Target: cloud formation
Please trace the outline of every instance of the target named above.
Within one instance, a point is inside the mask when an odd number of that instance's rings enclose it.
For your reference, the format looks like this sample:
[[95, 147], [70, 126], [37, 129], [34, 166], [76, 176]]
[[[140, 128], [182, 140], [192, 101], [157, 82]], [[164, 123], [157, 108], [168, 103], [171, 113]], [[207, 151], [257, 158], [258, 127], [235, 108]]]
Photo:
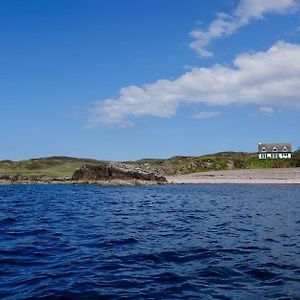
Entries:
[[221, 115], [221, 112], [217, 111], [203, 111], [193, 115], [193, 118], [198, 119], [207, 119], [219, 116]]
[[199, 104], [219, 106], [249, 104], [256, 104], [260, 106], [283, 106], [300, 108], [300, 96], [299, 92], [300, 82], [300, 45], [283, 42], [278, 42], [265, 52], [249, 53], [241, 54], [237, 56], [230, 67], [217, 64], [209, 68], [195, 68], [174, 80], [160, 80], [152, 84], [147, 84], [141, 87], [135, 86], [129, 86], [121, 89], [118, 97], [95, 102], [91, 108], [88, 127], [94, 127], [113, 124], [123, 126], [131, 124], [131, 117], [147, 116], [166, 117], [175, 116], [178, 106], [188, 104]]
[[270, 107], [264, 106], [263, 107], [259, 107], [258, 111], [259, 113], [260, 114], [266, 116], [270, 116], [274, 113], [274, 109]]
[[193, 49], [202, 57], [206, 57], [213, 56], [213, 53], [206, 49], [213, 40], [231, 35], [239, 29], [254, 20], [263, 18], [265, 14], [271, 13], [284, 14], [293, 11], [300, 6], [299, 0], [241, 0], [239, 4], [232, 14], [219, 13], [214, 21], [209, 25], [207, 29], [197, 29], [191, 32], [190, 34], [194, 39], [190, 46]]

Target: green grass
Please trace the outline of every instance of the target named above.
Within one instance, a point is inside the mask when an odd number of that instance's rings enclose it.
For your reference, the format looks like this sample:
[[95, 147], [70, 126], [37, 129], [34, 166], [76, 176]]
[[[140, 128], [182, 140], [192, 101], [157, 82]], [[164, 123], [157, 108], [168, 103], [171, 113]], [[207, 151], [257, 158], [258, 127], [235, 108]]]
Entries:
[[[202, 156], [195, 157], [187, 156], [177, 156], [167, 159], [141, 159], [143, 160], [124, 162], [125, 163], [132, 164], [141, 168], [156, 171], [166, 175], [185, 174], [215, 170], [242, 169], [282, 168], [293, 167], [300, 167], [300, 151], [296, 151], [292, 159], [264, 160], [259, 160], [256, 153], [230, 152], [224, 152]], [[76, 168], [86, 165], [95, 165], [106, 164], [109, 162], [89, 159], [74, 158], [68, 157], [49, 157], [47, 158], [32, 159], [17, 162], [8, 160], [0, 161], [0, 175], [19, 175], [28, 178], [39, 178], [43, 177], [52, 178], [62, 178], [71, 177]]]
[[294, 159], [281, 159], [273, 160], [275, 159], [259, 160], [257, 153], [230, 152], [223, 152], [214, 154], [196, 157], [178, 156], [165, 160], [149, 160], [145, 159], [137, 162], [140, 166], [152, 169], [166, 170], [165, 174], [188, 174], [198, 172], [202, 172], [214, 170], [243, 169], [253, 169], [274, 168], [300, 167], [300, 152], [295, 152], [293, 158]]
[[50, 157], [48, 158], [34, 159], [16, 162], [12, 161], [0, 161], [0, 174], [5, 175], [18, 175], [29, 178], [38, 177], [58, 178], [62, 178], [71, 177], [75, 169], [87, 164], [94, 165], [98, 165], [104, 163], [103, 161], [99, 161], [88, 159], [83, 159], [64, 157]]

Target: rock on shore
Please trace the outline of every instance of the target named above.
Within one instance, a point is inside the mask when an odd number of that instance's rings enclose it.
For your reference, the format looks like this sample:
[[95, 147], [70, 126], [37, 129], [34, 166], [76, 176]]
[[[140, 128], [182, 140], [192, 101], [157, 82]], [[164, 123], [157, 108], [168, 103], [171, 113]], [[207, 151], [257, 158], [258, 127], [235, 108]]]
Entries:
[[114, 181], [112, 180], [131, 181], [145, 182], [162, 183], [167, 183], [166, 178], [155, 173], [150, 171], [139, 168], [134, 167], [124, 164], [111, 164], [109, 165], [102, 165], [96, 166], [86, 165], [82, 167], [75, 170], [72, 177], [72, 181], [85, 182]]

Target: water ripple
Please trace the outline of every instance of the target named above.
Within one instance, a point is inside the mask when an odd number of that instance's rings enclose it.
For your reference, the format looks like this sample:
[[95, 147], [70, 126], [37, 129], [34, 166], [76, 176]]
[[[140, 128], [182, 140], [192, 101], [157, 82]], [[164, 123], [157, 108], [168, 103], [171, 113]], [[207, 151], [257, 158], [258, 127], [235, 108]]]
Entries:
[[130, 299], [134, 298], [145, 299], [251, 299], [255, 298], [296, 299], [300, 297], [300, 277], [299, 218], [300, 204], [298, 198], [300, 186], [220, 185], [137, 187], [59, 186], [16, 185], [12, 186], [0, 186], [0, 299]]

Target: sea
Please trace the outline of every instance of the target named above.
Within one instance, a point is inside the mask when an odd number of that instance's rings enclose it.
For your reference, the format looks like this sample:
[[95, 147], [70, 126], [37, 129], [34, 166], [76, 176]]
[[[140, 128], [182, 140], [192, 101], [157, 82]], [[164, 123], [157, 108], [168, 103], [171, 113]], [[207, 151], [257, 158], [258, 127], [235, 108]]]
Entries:
[[0, 186], [0, 299], [300, 299], [300, 185], [212, 185], [170, 185], [123, 187], [107, 187], [92, 185], [14, 185]]

